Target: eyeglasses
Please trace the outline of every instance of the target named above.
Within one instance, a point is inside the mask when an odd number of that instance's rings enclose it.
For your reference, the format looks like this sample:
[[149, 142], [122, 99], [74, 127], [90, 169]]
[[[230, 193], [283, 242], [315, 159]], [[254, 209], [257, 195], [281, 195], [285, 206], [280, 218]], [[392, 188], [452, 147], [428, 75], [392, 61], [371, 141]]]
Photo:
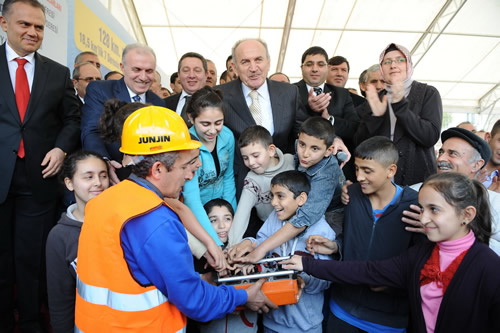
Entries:
[[88, 83], [94, 81], [98, 81], [102, 79], [99, 77], [86, 77], [84, 78], [78, 78], [75, 80], [81, 81], [79, 80], [86, 81]]
[[382, 64], [385, 65], [392, 65], [393, 62], [397, 64], [401, 64], [406, 62], [407, 61], [406, 58], [402, 57], [398, 57], [400, 58], [388, 59], [384, 60]]
[[309, 61], [302, 64], [302, 66], [304, 66], [308, 68], [312, 68], [315, 64], [316, 65], [320, 68], [323, 68], [328, 65], [327, 64], [326, 62], [321, 61], [317, 62]]

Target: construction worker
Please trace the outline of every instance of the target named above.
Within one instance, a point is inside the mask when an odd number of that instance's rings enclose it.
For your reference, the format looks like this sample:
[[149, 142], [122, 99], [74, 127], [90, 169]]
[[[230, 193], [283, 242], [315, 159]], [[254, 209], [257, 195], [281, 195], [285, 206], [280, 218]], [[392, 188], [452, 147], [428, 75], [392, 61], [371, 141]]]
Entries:
[[254, 311], [265, 312], [277, 307], [261, 291], [262, 280], [245, 290], [235, 288], [231, 286], [215, 286], [203, 281], [193, 268], [192, 255], [187, 244], [187, 237], [183, 226], [177, 215], [165, 202], [163, 198], [178, 198], [185, 181], [191, 179], [201, 163], [198, 157], [201, 143], [192, 139], [182, 118], [174, 112], [161, 107], [149, 106], [138, 110], [129, 116], [123, 126], [121, 150], [132, 163], [132, 173], [130, 178], [106, 190], [87, 204], [79, 245], [77, 271], [77, 290], [75, 320], [76, 331], [85, 332], [184, 332], [186, 324], [186, 316], [199, 321], [208, 321], [234, 311], [237, 305], [245, 305]]

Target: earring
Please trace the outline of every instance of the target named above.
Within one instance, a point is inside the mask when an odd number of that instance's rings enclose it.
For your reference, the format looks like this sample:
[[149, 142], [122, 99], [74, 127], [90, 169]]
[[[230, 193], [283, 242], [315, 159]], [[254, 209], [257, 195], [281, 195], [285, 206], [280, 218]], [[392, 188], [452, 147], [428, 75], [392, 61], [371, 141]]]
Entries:
[[463, 223], [462, 221], [462, 225], [466, 225], [467, 224], [465, 220]]

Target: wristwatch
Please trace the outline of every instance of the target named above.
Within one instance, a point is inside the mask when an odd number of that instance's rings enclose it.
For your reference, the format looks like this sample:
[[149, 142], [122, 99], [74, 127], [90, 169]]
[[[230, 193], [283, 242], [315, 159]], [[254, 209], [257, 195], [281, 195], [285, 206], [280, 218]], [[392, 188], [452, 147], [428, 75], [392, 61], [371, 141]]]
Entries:
[[328, 119], [332, 125], [333, 127], [335, 120], [333, 116], [332, 116], [331, 115]]

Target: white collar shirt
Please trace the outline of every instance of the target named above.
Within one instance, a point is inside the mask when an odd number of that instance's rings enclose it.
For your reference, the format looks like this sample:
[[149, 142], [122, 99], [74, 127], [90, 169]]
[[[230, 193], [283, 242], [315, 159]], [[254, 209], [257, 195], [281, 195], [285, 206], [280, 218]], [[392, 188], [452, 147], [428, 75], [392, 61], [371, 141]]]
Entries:
[[130, 101], [133, 102], [134, 102], [133, 97], [137, 96], [137, 94], [140, 98], [140, 101], [137, 102], [146, 103], [146, 93], [138, 94], [134, 92], [127, 86], [126, 86], [130, 97]]
[[[273, 115], [270, 96], [267, 83], [267, 80], [265, 80], [263, 85], [260, 86], [257, 90], [259, 97], [259, 101], [262, 112], [262, 126], [267, 129], [272, 136], [274, 133], [274, 128]], [[242, 89], [245, 100], [248, 107], [250, 107], [252, 103], [252, 99], [250, 95], [251, 89], [242, 83]]]
[[184, 97], [190, 97], [192, 96], [188, 94], [183, 90], [182, 90], [177, 106], [175, 111], [176, 111], [177, 114], [181, 115], [182, 110], [186, 102], [186, 98]]
[[15, 93], [16, 72], [18, 65], [15, 59], [18, 58], [23, 58], [27, 60], [27, 62], [24, 66], [26, 73], [29, 85], [30, 93], [31, 93], [33, 83], [35, 67], [35, 56], [34, 58], [35, 52], [31, 53], [24, 57], [20, 57], [7, 43], [5, 44], [6, 50], [6, 55], [9, 72], [13, 90]]

